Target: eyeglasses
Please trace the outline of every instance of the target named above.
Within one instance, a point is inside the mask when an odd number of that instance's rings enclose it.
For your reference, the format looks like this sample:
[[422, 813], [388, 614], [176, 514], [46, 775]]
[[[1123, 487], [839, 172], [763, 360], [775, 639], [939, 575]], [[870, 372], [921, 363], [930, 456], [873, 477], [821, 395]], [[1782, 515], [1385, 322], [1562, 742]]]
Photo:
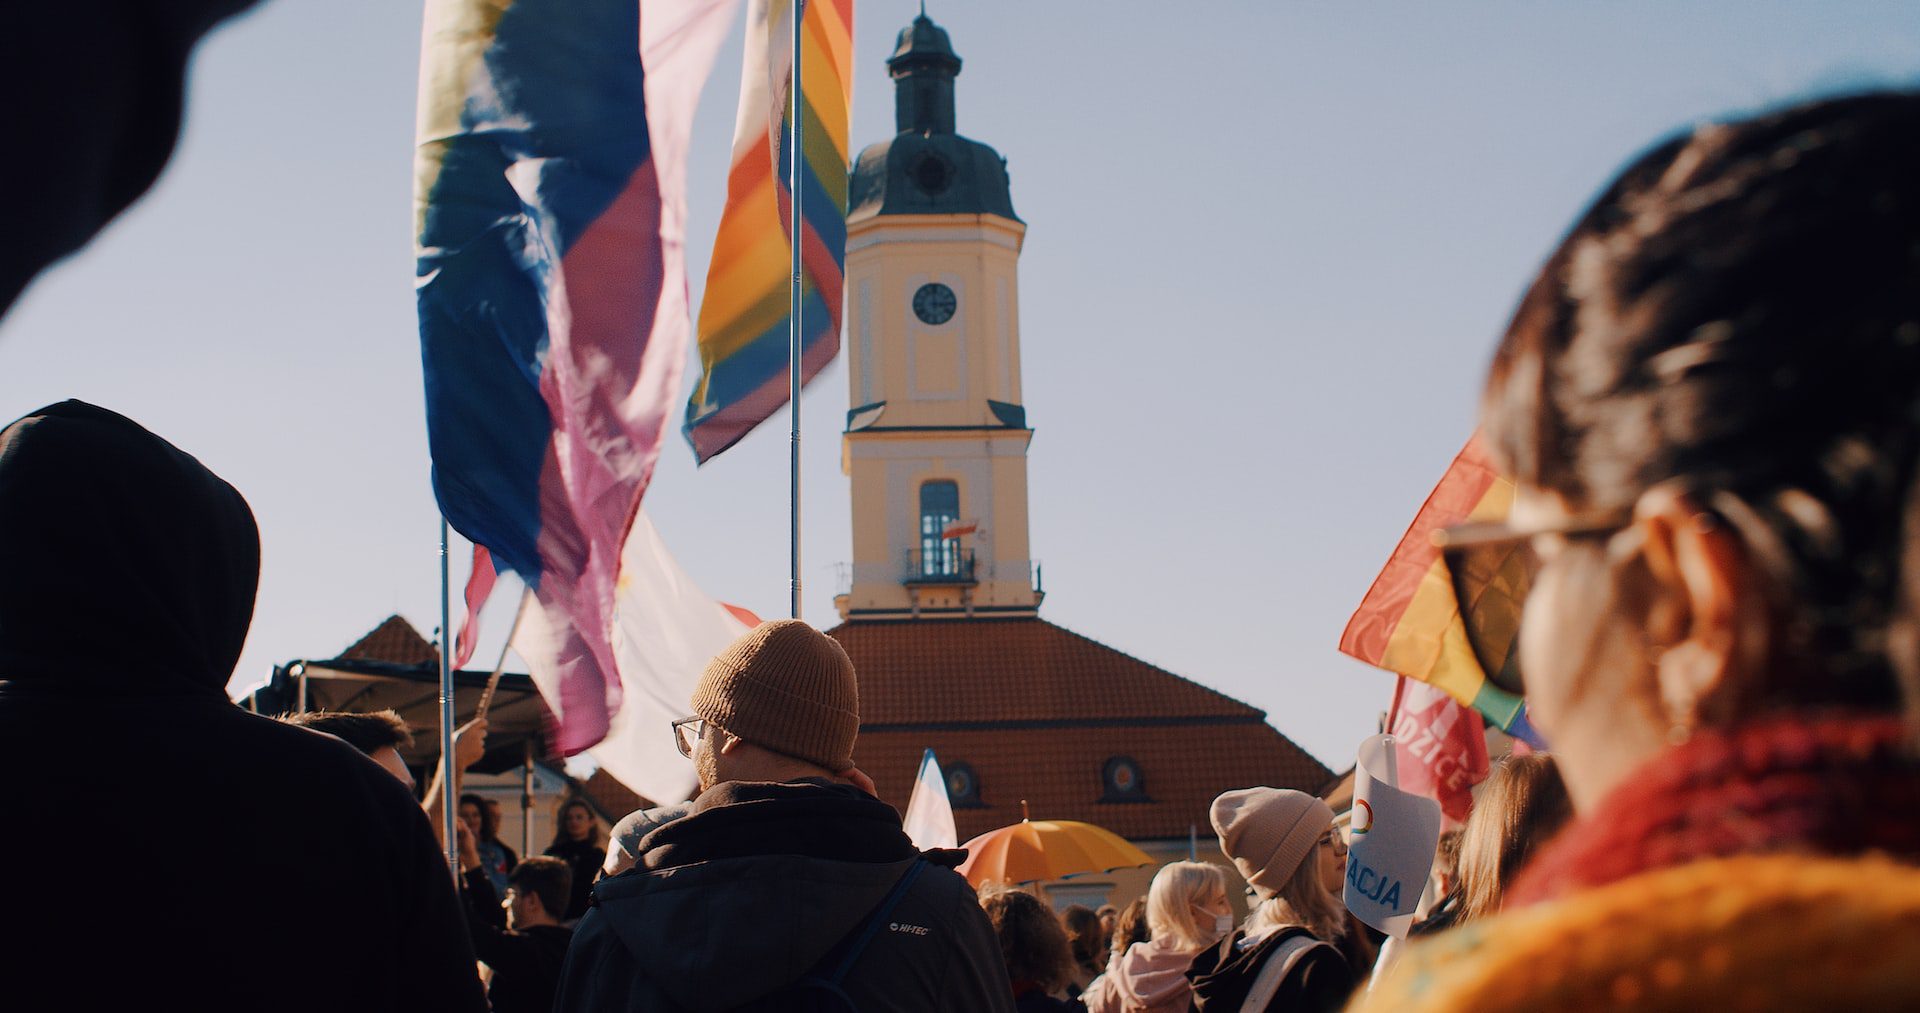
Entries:
[[677, 749], [683, 757], [692, 758], [695, 746], [704, 733], [705, 721], [701, 717], [693, 716], [672, 721], [671, 726]]
[[1542, 566], [1532, 541], [1538, 536], [1555, 535], [1568, 539], [1608, 537], [1631, 524], [1630, 510], [1572, 516], [1560, 524], [1520, 528], [1501, 522], [1470, 523], [1438, 530], [1431, 536], [1444, 562], [1465, 631], [1467, 644], [1490, 682], [1517, 695], [1525, 691], [1516, 648], [1523, 603]]
[[1345, 834], [1340, 829], [1336, 828], [1328, 831], [1318, 843], [1331, 849], [1337, 857], [1345, 857], [1349, 850]]

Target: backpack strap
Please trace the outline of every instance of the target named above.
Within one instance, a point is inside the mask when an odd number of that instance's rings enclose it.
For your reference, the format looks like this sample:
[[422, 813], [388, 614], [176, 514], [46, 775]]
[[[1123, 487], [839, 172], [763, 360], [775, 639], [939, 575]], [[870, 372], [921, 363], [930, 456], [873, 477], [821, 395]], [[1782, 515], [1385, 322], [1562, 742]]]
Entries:
[[780, 989], [736, 1009], [777, 1013], [795, 1013], [802, 1010], [815, 1011], [832, 1008], [857, 1013], [858, 1007], [842, 986], [843, 981], [908, 892], [921, 872], [929, 863], [923, 859], [916, 859], [894, 884], [890, 892], [863, 922], [852, 930], [817, 960], [807, 973]]
[[928, 863], [923, 859], [917, 859], [902, 876], [891, 892], [869, 918], [857, 936], [852, 938], [851, 946], [845, 951], [837, 968], [827, 976], [810, 976], [808, 980], [837, 986], [849, 972], [900, 902]]
[[1288, 937], [1279, 943], [1264, 961], [1261, 969], [1240, 1009], [1240, 1013], [1263, 1013], [1268, 1007], [1281, 985], [1304, 956], [1315, 947], [1329, 945], [1305, 932]]

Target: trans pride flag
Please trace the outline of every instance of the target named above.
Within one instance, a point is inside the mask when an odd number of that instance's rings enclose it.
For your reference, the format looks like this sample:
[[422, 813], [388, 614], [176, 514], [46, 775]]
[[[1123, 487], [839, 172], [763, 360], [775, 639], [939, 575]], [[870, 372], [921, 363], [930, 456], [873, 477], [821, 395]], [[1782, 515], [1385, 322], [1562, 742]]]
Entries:
[[1477, 629], [1503, 631], [1510, 643], [1518, 628], [1519, 605], [1487, 587], [1468, 604], [1465, 616], [1444, 561], [1431, 536], [1440, 529], [1472, 521], [1503, 521], [1511, 507], [1515, 487], [1495, 471], [1476, 435], [1458, 455], [1422, 507], [1341, 635], [1340, 651], [1367, 663], [1440, 688], [1459, 703], [1473, 708], [1502, 730], [1537, 747], [1540, 740], [1527, 721], [1524, 699], [1490, 682], [1468, 644], [1465, 623], [1473, 620]]
[[621, 686], [611, 644], [614, 596], [623, 541], [652, 472], [678, 387], [689, 325], [683, 260], [685, 155], [696, 102], [732, 13], [731, 0], [427, 0], [421, 65], [415, 179], [417, 297], [434, 490], [446, 520], [533, 588], [536, 599], [515, 639], [559, 724], [555, 745], [569, 755], [599, 742], [621, 703]]
[[[789, 321], [792, 120], [791, 115], [793, 0], [750, 0], [741, 92], [726, 205], [714, 247], [699, 322], [699, 351], [703, 371], [689, 402], [683, 431], [701, 463], [729, 448], [788, 401], [790, 348]], [[802, 376], [808, 381], [838, 353], [848, 201], [848, 125], [851, 97], [852, 0], [808, 0], [803, 6], [801, 53], [802, 181]]]

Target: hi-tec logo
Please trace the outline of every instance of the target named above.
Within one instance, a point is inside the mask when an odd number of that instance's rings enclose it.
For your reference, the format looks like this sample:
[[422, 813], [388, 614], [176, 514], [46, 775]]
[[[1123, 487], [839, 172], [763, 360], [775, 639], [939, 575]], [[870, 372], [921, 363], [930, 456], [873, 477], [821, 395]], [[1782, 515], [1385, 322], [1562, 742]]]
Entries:
[[923, 926], [913, 925], [905, 923], [894, 922], [889, 924], [889, 931], [912, 934], [925, 937], [929, 932], [929, 928]]

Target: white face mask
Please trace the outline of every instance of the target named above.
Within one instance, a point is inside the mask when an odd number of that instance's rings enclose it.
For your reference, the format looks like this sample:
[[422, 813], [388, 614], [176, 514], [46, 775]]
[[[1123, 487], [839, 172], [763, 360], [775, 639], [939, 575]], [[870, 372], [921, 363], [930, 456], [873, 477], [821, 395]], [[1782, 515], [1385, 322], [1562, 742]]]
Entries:
[[1216, 916], [1215, 924], [1216, 934], [1223, 937], [1231, 932], [1234, 926], [1234, 920], [1232, 914], [1224, 914]]

